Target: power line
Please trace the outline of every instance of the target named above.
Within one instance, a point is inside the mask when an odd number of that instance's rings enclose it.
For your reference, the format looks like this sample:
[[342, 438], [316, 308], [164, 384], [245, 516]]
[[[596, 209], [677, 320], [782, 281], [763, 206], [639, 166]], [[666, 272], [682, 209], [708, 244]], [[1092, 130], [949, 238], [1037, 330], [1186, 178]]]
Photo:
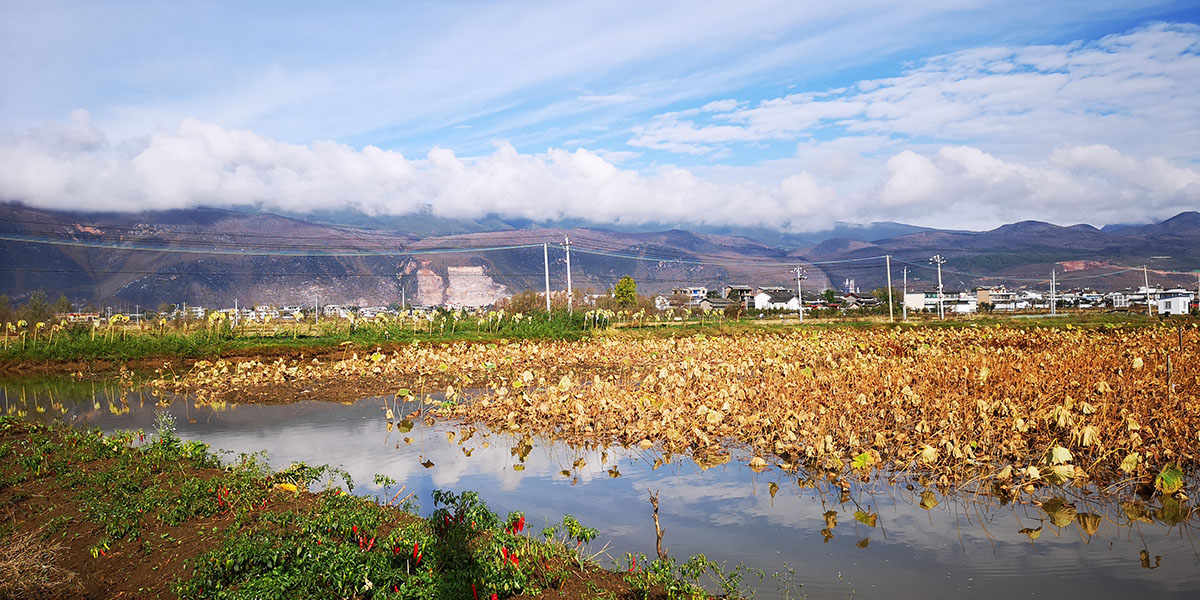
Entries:
[[[343, 258], [396, 257], [532, 249], [543, 247], [545, 243], [531, 243], [474, 247], [432, 247], [401, 250], [366, 250], [362, 249], [324, 250], [295, 250], [309, 246], [295, 244], [293, 239], [289, 249], [263, 249], [213, 240], [206, 241], [204, 247], [188, 247], [140, 244], [21, 235], [0, 233], [0, 239], [12, 242], [114, 250], [188, 254], [306, 258]], [[794, 267], [797, 260], [724, 260], [712, 254], [707, 258], [684, 258], [696, 255], [658, 247], [655, 254], [630, 252], [630, 246], [615, 250], [583, 246], [572, 242], [572, 250], [582, 254], [645, 262], [750, 269], [779, 269], [781, 273]], [[801, 262], [814, 266], [839, 265], [839, 271], [854, 270], [873, 271], [878, 267], [862, 263], [887, 259], [885, 255], [845, 259]], [[992, 274], [988, 275], [948, 269], [942, 269], [946, 273], [975, 279], [1046, 283], [1049, 279]], [[1058, 281], [1078, 281], [1108, 277], [1135, 270], [1141, 267], [1120, 267], [1114, 272], [1063, 278]], [[504, 232], [497, 235], [488, 236], [490, 240], [520, 239], [527, 242], [531, 236], [526, 233]], [[334, 275], [326, 273], [260, 273], [255, 275]], [[156, 272], [114, 271], [132, 274], [207, 274], [182, 272], [166, 273]], [[933, 270], [929, 265], [897, 259], [897, 263]], [[275, 239], [288, 239], [284, 237], [249, 234], [217, 234], [218, 236], [241, 235]], [[597, 246], [613, 246], [612, 242], [593, 239]], [[14, 269], [0, 269], [12, 272], [57, 272]], [[200, 240], [185, 240], [189, 244], [201, 244]], [[1174, 274], [1191, 274], [1177, 271], [1163, 271]], [[534, 276], [524, 274], [505, 276]], [[101, 271], [74, 271], [96, 273]], [[344, 274], [343, 276], [368, 276]], [[584, 235], [584, 239], [596, 236]]]
[[79, 240], [52, 240], [0, 234], [0, 240], [29, 243], [79, 247], [88, 247], [117, 250], [173, 253], [253, 256], [327, 257], [413, 256], [418, 255], [497, 251], [541, 247], [542, 244], [529, 244], [472, 248], [436, 248], [416, 250], [398, 250], [380, 251], [358, 250], [339, 252], [292, 251], [280, 250], [238, 250], [218, 248], [186, 248], [163, 246], [129, 245]]
[[[1047, 283], [1051, 280], [1045, 277], [1041, 278], [1030, 278], [995, 274], [987, 275], [954, 270], [943, 268], [944, 273], [952, 274], [975, 279], [996, 279], [1010, 281], [1018, 281], [1036, 283]], [[1058, 278], [1057, 281], [1073, 281], [1108, 277], [1131, 271], [1140, 270], [1141, 267], [1114, 267], [1120, 270], [1109, 273], [1081, 276], [1069, 278]], [[896, 259], [896, 262], [915, 267], [932, 270], [936, 268], [925, 264]]]
[[[786, 268], [793, 268], [796, 262], [794, 259], [786, 262], [782, 261], [727, 261], [672, 258], [648, 255], [640, 255], [623, 252], [603, 251], [583, 248], [573, 244], [573, 249], [581, 253], [617, 258], [651, 262], [667, 262], [698, 265], [719, 266], [767, 267]], [[882, 259], [883, 255], [870, 257], [829, 261], [801, 261], [807, 264], [817, 265], [851, 263]]]

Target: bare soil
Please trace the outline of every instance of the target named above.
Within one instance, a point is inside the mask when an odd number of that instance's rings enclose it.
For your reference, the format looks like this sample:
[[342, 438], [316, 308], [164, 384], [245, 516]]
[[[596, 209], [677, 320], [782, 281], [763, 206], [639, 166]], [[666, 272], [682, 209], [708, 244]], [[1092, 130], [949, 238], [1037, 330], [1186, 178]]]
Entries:
[[[93, 557], [92, 548], [106, 537], [102, 526], [89, 522], [49, 476], [0, 487], [0, 567], [10, 574], [11, 553], [21, 539], [31, 535], [42, 550], [36, 557], [40, 562], [28, 562], [23, 572], [39, 569], [56, 574], [56, 579], [36, 585], [18, 585], [13, 581], [0, 581], [0, 599], [36, 598], [97, 599], [126, 598], [175, 598], [169, 584], [191, 574], [185, 565], [217, 547], [235, 521], [234, 514], [195, 518], [175, 527], [153, 519], [145, 519], [139, 540], [113, 542], [107, 550]], [[605, 592], [602, 597], [631, 600], [638, 597], [623, 579], [622, 574], [607, 571], [573, 569], [559, 590], [547, 590], [539, 595], [520, 594], [514, 598], [595, 598], [598, 589]], [[317, 494], [280, 494], [264, 507], [251, 513], [252, 522], [266, 512], [306, 512], [316, 510]], [[73, 465], [86, 472], [114, 467], [112, 459]], [[17, 440], [27, 434], [18, 427], [0, 434], [0, 445]], [[205, 478], [218, 476], [220, 470], [189, 468], [190, 473]], [[0, 475], [6, 475], [20, 467], [11, 460], [0, 464]], [[398, 511], [395, 526], [417, 517]], [[650, 598], [660, 600], [666, 597], [664, 589], [651, 590]], [[390, 527], [380, 528], [380, 535], [386, 535]], [[87, 491], [73, 488], [72, 494]]]

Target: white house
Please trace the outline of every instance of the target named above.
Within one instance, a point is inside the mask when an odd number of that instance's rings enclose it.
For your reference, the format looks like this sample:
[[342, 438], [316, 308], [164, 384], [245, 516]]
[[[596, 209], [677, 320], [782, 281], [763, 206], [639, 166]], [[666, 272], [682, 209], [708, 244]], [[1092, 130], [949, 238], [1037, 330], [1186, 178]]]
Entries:
[[1105, 301], [1109, 303], [1114, 309], [1121, 309], [1128, 308], [1130, 305], [1129, 297], [1125, 294], [1120, 292], [1111, 292], [1105, 296]]
[[798, 295], [792, 291], [775, 290], [761, 291], [753, 297], [755, 310], [781, 310], [796, 311], [800, 310]]
[[977, 305], [990, 305], [993, 310], [1002, 311], [1010, 311], [1016, 309], [1017, 300], [1016, 293], [1008, 290], [1002, 287], [989, 287], [979, 288], [976, 293]]
[[1183, 315], [1188, 314], [1192, 296], [1190, 293], [1173, 291], [1159, 296], [1156, 302], [1157, 314]]
[[[909, 310], [921, 311], [927, 307], [926, 301], [927, 293], [923, 292], [909, 292], [904, 295], [904, 306]], [[936, 299], [936, 293], [933, 293], [933, 308], [935, 311], [937, 306]]]
[[685, 296], [688, 298], [688, 306], [694, 306], [699, 305], [700, 301], [707, 297], [708, 289], [703, 286], [689, 286], [687, 287], [678, 287], [673, 289], [671, 294]]
[[973, 313], [977, 311], [977, 298], [975, 295], [965, 292], [956, 293], [951, 295], [945, 299], [945, 304], [944, 311], [951, 312], [962, 314]]

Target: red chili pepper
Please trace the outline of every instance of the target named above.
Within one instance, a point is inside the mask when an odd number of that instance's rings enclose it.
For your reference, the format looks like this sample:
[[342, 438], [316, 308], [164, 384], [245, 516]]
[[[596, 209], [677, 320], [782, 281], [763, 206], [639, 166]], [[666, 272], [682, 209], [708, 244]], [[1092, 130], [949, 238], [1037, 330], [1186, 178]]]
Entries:
[[356, 535], [357, 535], [357, 526], [355, 525], [356, 526], [352, 526], [352, 533]]
[[498, 595], [497, 593], [493, 593], [490, 600], [499, 600]]

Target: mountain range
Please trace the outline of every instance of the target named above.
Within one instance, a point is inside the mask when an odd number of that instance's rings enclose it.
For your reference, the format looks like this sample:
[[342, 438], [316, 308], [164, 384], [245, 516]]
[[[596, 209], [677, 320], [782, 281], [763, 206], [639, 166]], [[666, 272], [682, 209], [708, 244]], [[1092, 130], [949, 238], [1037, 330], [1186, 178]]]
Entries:
[[214, 306], [261, 304], [324, 304], [371, 305], [395, 303], [481, 305], [524, 289], [544, 289], [546, 261], [552, 290], [566, 289], [566, 239], [570, 239], [572, 284], [577, 292], [602, 292], [624, 275], [632, 275], [643, 293], [668, 293], [673, 287], [704, 286], [715, 290], [729, 284], [794, 287], [796, 266], [804, 269], [806, 290], [853, 287], [865, 292], [887, 284], [886, 256], [890, 256], [894, 288], [933, 289], [938, 278], [930, 257], [945, 257], [942, 273], [947, 292], [985, 285], [1005, 285], [1011, 288], [1043, 288], [1054, 270], [1061, 288], [1119, 289], [1143, 284], [1196, 287], [1200, 259], [1200, 212], [1185, 212], [1159, 223], [1096, 228], [1089, 225], [1061, 226], [1028, 220], [981, 232], [941, 230], [895, 223], [841, 224], [825, 232], [789, 233], [767, 229], [706, 227], [684, 230], [663, 223], [619, 228], [580, 221], [536, 223], [493, 216], [476, 220], [449, 220], [425, 213], [392, 218], [336, 212], [297, 215], [201, 208], [141, 213], [91, 213], [52, 211], [9, 203], [0, 206], [0, 292], [19, 302], [34, 290], [44, 290], [52, 299], [62, 294], [78, 305], [154, 306], [181, 302]]

